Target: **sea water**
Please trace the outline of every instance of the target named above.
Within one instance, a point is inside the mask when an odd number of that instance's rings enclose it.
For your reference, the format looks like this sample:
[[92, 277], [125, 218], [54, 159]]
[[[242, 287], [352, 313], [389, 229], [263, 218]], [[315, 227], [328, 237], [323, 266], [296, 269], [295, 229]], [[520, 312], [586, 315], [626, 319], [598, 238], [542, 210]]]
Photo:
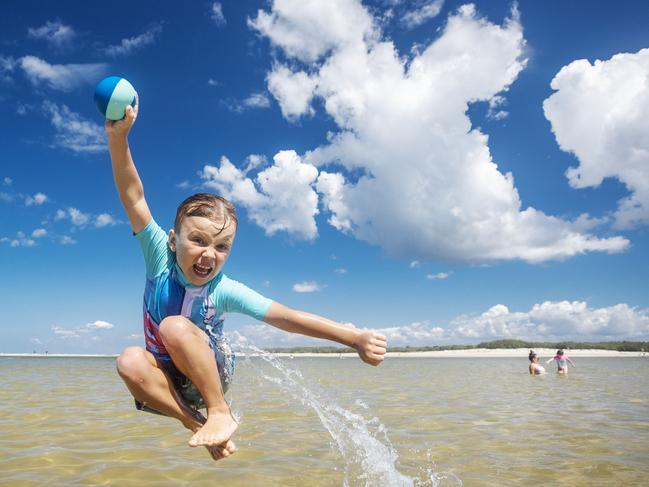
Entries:
[[249, 358], [239, 358], [230, 400], [242, 422], [234, 437], [239, 450], [230, 458], [214, 463], [203, 448], [188, 448], [189, 433], [173, 420], [136, 411], [127, 390], [115, 372], [114, 358], [0, 358], [0, 485], [123, 485], [322, 486], [493, 486], [534, 484], [595, 485], [645, 485], [649, 474], [649, 358], [579, 358], [567, 378], [552, 373], [538, 377], [528, 375], [526, 357], [506, 359], [412, 358], [389, 359], [377, 369], [352, 358], [309, 358], [281, 359], [263, 352], [250, 357], [255, 348], [238, 343]]

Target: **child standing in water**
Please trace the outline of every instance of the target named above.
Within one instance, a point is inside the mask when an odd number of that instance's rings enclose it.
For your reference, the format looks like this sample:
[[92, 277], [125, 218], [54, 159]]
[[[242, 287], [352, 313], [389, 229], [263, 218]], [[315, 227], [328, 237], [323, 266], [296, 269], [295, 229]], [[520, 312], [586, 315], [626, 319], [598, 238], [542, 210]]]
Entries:
[[549, 363], [553, 361], [556, 361], [558, 369], [557, 368], [557, 373], [567, 375], [568, 373], [568, 364], [569, 362], [574, 369], [575, 365], [565, 353], [562, 349], [558, 349], [554, 357], [545, 362]]
[[[116, 187], [136, 238], [140, 243], [146, 263], [146, 282], [144, 298], [144, 329], [146, 348], [130, 347], [124, 350], [117, 360], [117, 370], [134, 398], [138, 409], [158, 413], [178, 419], [193, 434], [188, 442], [191, 447], [205, 446], [215, 460], [231, 455], [237, 449], [231, 439], [238, 426], [223, 395], [231, 383], [234, 369], [234, 356], [223, 334], [223, 314], [229, 312], [244, 313], [286, 331], [335, 341], [354, 348], [363, 362], [376, 366], [383, 361], [386, 350], [386, 337], [373, 331], [361, 331], [313, 314], [292, 309], [259, 294], [242, 284], [227, 277], [222, 271], [233, 245], [237, 228], [237, 219], [234, 207], [226, 199], [210, 194], [198, 194], [188, 197], [178, 208], [174, 225], [167, 235], [153, 219], [144, 196], [143, 187], [129, 150], [128, 134], [137, 116], [138, 108], [127, 107], [124, 119], [117, 121], [106, 121], [105, 126]], [[206, 407], [207, 416], [198, 411]]]

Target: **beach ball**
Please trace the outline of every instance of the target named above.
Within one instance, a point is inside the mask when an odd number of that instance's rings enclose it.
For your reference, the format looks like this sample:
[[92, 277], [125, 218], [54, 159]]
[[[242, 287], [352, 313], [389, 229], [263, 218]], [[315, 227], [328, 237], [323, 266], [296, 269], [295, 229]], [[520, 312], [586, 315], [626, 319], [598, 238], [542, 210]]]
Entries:
[[113, 120], [120, 120], [124, 118], [125, 114], [125, 110], [128, 105], [134, 106], [136, 99], [136, 91], [129, 81], [119, 76], [111, 76], [102, 80], [97, 84], [94, 95], [94, 100], [100, 112], [106, 119]]

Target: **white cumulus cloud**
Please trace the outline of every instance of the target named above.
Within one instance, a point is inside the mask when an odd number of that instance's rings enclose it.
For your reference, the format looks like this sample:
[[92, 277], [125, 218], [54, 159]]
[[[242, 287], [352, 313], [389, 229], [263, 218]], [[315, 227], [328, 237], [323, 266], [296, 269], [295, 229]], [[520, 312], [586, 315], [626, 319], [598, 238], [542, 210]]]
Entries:
[[316, 168], [302, 162], [300, 157], [293, 151], [282, 151], [274, 156], [274, 165], [258, 173], [254, 181], [230, 162], [227, 158], [223, 157], [219, 167], [205, 165], [201, 174], [204, 186], [213, 190], [237, 204], [246, 208], [249, 217], [270, 236], [281, 230], [304, 240], [312, 240], [318, 235], [314, 217], [318, 212], [317, 206], [318, 198], [312, 187], [318, 172]]
[[47, 235], [47, 230], [42, 228], [38, 228], [33, 231], [31, 236], [34, 238], [39, 238], [43, 237]]
[[630, 194], [618, 202], [615, 218], [616, 227], [622, 229], [649, 224], [649, 48], [637, 52], [616, 54], [609, 60], [597, 60], [592, 64], [587, 60], [577, 60], [562, 68], [552, 81], [550, 86], [556, 91], [543, 104], [545, 116], [550, 121], [559, 146], [565, 151], [573, 153], [580, 164], [567, 170], [566, 175], [571, 186], [575, 188], [598, 187], [605, 178], [615, 178], [627, 187]]
[[[487, 135], [473, 127], [467, 114], [468, 104], [478, 101], [490, 102], [495, 107], [526, 64], [524, 32], [516, 10], [499, 26], [478, 15], [473, 5], [464, 5], [450, 15], [438, 38], [409, 57], [398, 53], [390, 39], [382, 39], [370, 12], [357, 0], [308, 1], [275, 0], [267, 12], [262, 10], [248, 23], [291, 61], [291, 65], [274, 63], [267, 78], [270, 92], [275, 96], [285, 116], [291, 120], [312, 113], [311, 99], [320, 98], [325, 110], [338, 126], [338, 132], [327, 135], [330, 142], [303, 155], [300, 164], [317, 168], [327, 165], [327, 170], [319, 173], [316, 186], [332, 226], [357, 238], [382, 247], [389, 253], [410, 260], [438, 260], [472, 262], [523, 260], [529, 262], [563, 259], [591, 251], [620, 252], [630, 244], [624, 237], [601, 238], [585, 231], [577, 222], [550, 215], [522, 204], [511, 173], [502, 173], [490, 153]], [[308, 209], [301, 214], [316, 217], [309, 200], [293, 200], [294, 208], [302, 203]], [[280, 194], [268, 195], [265, 205], [272, 205], [272, 198]], [[314, 236], [317, 232], [314, 219], [309, 234]]]
[[79, 64], [50, 64], [46, 61], [35, 56], [28, 55], [20, 59], [20, 66], [30, 81], [35, 86], [40, 86], [44, 84], [53, 89], [66, 92], [72, 91], [82, 85], [96, 83], [107, 70], [107, 64], [103, 63]]

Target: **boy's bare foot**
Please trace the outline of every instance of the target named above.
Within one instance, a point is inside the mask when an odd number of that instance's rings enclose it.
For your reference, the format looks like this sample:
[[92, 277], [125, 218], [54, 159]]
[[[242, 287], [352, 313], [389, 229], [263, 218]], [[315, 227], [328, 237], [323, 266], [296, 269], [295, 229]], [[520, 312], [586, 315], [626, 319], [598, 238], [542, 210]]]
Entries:
[[224, 445], [206, 446], [206, 448], [214, 460], [217, 461], [223, 458], [225, 458], [231, 455], [236, 451], [236, 447], [234, 443], [230, 439]]
[[[207, 450], [215, 461], [225, 458], [233, 454], [236, 450], [236, 445], [229, 439], [225, 444], [213, 445], [205, 445]], [[195, 433], [201, 429], [206, 420], [205, 416], [198, 411], [191, 410], [192, 419], [183, 422], [185, 427]]]
[[238, 427], [238, 423], [233, 417], [229, 411], [225, 412], [217, 410], [208, 410], [208, 416], [206, 421], [201, 427], [190, 439], [188, 443], [190, 447], [203, 446], [214, 446], [226, 444]]

